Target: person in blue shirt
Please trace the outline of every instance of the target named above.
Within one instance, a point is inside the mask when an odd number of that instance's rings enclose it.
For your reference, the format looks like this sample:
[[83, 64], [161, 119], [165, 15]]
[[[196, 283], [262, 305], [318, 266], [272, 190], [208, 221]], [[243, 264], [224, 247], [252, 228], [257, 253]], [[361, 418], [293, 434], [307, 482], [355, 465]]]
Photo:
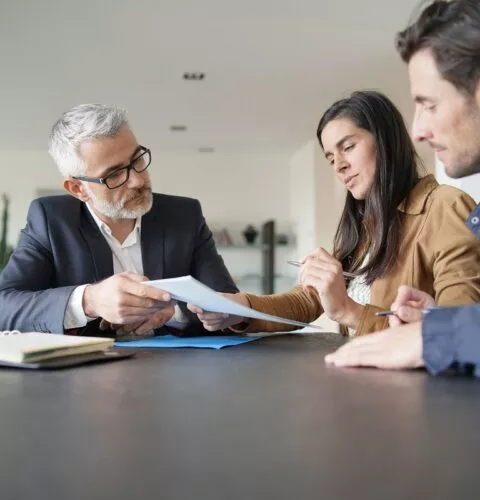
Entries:
[[[413, 135], [416, 140], [427, 142], [435, 152], [450, 177], [459, 178], [480, 172], [480, 2], [476, 0], [463, 0], [441, 1], [436, 0], [425, 7], [416, 20], [396, 36], [396, 47], [402, 58], [408, 65], [411, 92], [415, 105]], [[480, 376], [480, 305], [435, 309], [433, 299], [423, 292], [409, 287], [401, 287], [391, 309], [396, 313], [389, 322], [392, 328], [353, 340], [325, 358], [326, 362], [338, 366], [369, 366], [387, 369], [425, 367], [432, 375], [453, 368]], [[480, 203], [470, 215], [465, 224], [480, 238]]]

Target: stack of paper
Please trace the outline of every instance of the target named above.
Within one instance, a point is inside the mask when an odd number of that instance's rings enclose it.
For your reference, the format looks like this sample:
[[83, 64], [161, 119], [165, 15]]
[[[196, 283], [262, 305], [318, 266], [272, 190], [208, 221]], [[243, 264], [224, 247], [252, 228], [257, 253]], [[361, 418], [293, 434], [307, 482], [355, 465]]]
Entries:
[[114, 339], [95, 337], [82, 337], [68, 336], [57, 334], [49, 334], [33, 332], [26, 333], [12, 332], [0, 332], [0, 361], [16, 363], [32, 363], [49, 359], [76, 355], [101, 351], [105, 350], [113, 344]]
[[191, 276], [183, 276], [183, 277], [150, 281], [144, 283], [163, 290], [169, 293], [174, 300], [193, 304], [199, 307], [205, 311], [222, 313], [280, 323], [323, 330], [322, 327], [301, 322], [285, 318], [262, 313], [228, 299], [197, 280]]

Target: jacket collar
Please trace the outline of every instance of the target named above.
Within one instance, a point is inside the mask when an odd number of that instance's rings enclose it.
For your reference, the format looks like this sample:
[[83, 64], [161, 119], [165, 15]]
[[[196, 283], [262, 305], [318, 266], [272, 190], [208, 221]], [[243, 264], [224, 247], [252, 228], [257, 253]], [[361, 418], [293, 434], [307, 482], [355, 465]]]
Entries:
[[399, 211], [410, 215], [418, 215], [424, 212], [426, 203], [430, 195], [439, 185], [432, 173], [419, 180], [412, 190], [407, 198], [401, 202], [398, 208]]
[[95, 273], [95, 280], [100, 281], [112, 275], [113, 275], [113, 261], [112, 252], [99, 227], [93, 218], [91, 213], [86, 206], [85, 203], [81, 203], [80, 210], [82, 215], [80, 221], [80, 230], [84, 239], [88, 246], [94, 267]]
[[[154, 195], [154, 204], [151, 210], [141, 218], [141, 245], [143, 269], [143, 274], [150, 279], [158, 279], [164, 277], [164, 225], [157, 215], [156, 204], [156, 199]], [[82, 217], [81, 218], [80, 229], [89, 248], [95, 271], [95, 279], [99, 281], [104, 279], [113, 275], [113, 261], [112, 252], [106, 240], [99, 227], [85, 203], [82, 203], [81, 208]]]
[[157, 208], [156, 199], [154, 195], [154, 203], [151, 210], [146, 214], [142, 218], [141, 244], [142, 250], [142, 257], [144, 273], [150, 280], [160, 279], [165, 277], [164, 255], [165, 253], [165, 232], [164, 221], [158, 216], [159, 212]]

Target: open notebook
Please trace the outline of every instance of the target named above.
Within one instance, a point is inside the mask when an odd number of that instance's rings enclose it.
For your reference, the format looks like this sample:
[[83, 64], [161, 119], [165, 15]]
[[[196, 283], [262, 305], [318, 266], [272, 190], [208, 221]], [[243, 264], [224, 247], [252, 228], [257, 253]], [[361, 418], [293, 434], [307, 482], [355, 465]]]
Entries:
[[103, 351], [113, 344], [115, 339], [95, 337], [76, 337], [57, 334], [49, 334], [33, 332], [22, 333], [15, 331], [5, 331], [0, 333], [0, 361], [15, 363], [33, 363], [45, 360], [95, 352]]

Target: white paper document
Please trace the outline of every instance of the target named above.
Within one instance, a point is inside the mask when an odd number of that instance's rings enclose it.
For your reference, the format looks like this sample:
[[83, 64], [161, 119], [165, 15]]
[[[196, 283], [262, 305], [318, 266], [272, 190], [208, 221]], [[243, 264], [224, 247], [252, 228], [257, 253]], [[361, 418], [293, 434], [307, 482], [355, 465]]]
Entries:
[[323, 330], [322, 327], [259, 312], [228, 299], [207, 286], [203, 284], [191, 276], [185, 276], [176, 278], [149, 281], [144, 283], [168, 292], [171, 296], [173, 300], [194, 304], [205, 311], [229, 314], [239, 316], [275, 322], [303, 327], [308, 327]]

